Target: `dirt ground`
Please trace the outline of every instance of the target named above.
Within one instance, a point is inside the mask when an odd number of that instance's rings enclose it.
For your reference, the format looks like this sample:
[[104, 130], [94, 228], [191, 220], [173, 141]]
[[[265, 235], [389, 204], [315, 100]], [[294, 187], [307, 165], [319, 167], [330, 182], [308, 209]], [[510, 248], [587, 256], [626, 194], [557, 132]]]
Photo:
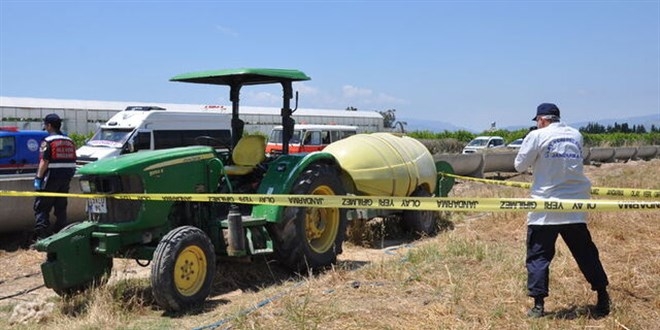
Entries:
[[[57, 295], [52, 291], [44, 286], [40, 270], [40, 265], [46, 256], [42, 253], [21, 247], [21, 243], [25, 238], [20, 233], [0, 234], [0, 307], [8, 305], [26, 304], [38, 302], [45, 302]], [[339, 256], [339, 261], [348, 260], [356, 265], [379, 262], [384, 259], [397, 256], [386, 252], [396, 249], [410, 241], [409, 237], [397, 240], [384, 240], [378, 243], [376, 247], [367, 247], [346, 243], [343, 254]], [[129, 278], [149, 278], [150, 267], [141, 267], [132, 260], [115, 259], [110, 281], [118, 281]], [[613, 163], [600, 166], [587, 166], [585, 170], [589, 176], [596, 176], [600, 173], [612, 173], [631, 165], [622, 163]], [[455, 187], [464, 195], [470, 195], [465, 190], [469, 190], [474, 185], [465, 184]], [[212, 299], [222, 299], [224, 294], [228, 296], [238, 294], [235, 290], [213, 296]], [[514, 178], [519, 181], [529, 181], [528, 174]], [[25, 317], [40, 318], [40, 311], [36, 311]], [[43, 312], [47, 312], [47, 305], [42, 304], [40, 308]]]
[[[44, 253], [20, 246], [25, 239], [22, 233], [0, 234], [0, 306], [39, 301], [47, 301], [49, 297], [56, 297], [57, 293], [44, 286], [40, 266], [45, 259]], [[380, 241], [374, 244], [380, 246], [373, 248], [369, 248], [348, 243], [344, 244], [344, 250], [338, 260], [349, 260], [356, 265], [369, 263], [381, 260], [392, 255], [387, 252], [410, 240], [410, 236], [398, 239], [389, 239]], [[110, 282], [114, 282], [132, 278], [150, 278], [150, 266], [142, 267], [133, 260], [115, 259]], [[214, 299], [222, 299], [224, 294], [230, 295], [235, 293], [230, 292], [210, 297]]]

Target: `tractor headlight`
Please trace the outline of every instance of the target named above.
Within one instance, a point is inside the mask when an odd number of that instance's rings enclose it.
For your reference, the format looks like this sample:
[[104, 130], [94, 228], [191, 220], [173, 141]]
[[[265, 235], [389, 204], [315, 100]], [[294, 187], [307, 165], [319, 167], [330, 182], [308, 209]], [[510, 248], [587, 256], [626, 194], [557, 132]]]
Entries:
[[91, 193], [91, 185], [89, 180], [81, 180], [79, 181], [80, 185], [80, 188], [83, 193]]

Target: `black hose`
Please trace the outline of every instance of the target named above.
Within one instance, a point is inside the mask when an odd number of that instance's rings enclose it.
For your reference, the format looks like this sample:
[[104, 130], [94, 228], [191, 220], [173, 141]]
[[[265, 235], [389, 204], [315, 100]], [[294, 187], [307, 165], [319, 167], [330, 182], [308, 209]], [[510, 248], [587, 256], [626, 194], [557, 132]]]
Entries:
[[1, 300], [12, 298], [18, 296], [23, 295], [36, 290], [46, 286], [43, 284], [32, 288], [26, 289], [16, 293], [6, 296], [0, 297], [0, 301]]

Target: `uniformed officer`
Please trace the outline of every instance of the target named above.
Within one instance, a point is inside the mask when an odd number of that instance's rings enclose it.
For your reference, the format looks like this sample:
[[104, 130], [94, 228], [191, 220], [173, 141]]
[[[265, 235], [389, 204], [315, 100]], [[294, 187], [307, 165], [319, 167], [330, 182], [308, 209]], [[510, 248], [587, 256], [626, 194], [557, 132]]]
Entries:
[[[528, 217], [526, 268], [528, 272], [528, 295], [534, 298], [534, 305], [527, 315], [536, 318], [544, 316], [544, 299], [549, 294], [549, 266], [555, 254], [555, 244], [557, 237], [561, 235], [587, 281], [591, 284], [591, 289], [597, 292], [597, 303], [594, 310], [594, 316], [601, 317], [610, 314], [610, 299], [607, 291], [608, 279], [600, 260], [598, 250], [592, 239], [586, 223], [586, 212], [529, 212]], [[543, 103], [538, 106], [536, 115], [532, 120], [536, 121], [538, 129], [530, 131], [524, 139], [514, 162], [515, 170], [523, 172], [533, 165], [533, 182], [531, 188], [531, 197], [538, 199], [588, 199], [590, 195], [591, 183], [583, 172], [583, 160], [582, 156], [583, 138], [579, 131], [560, 121], [560, 112], [558, 107], [551, 103]]]
[[[61, 132], [61, 118], [55, 113], [46, 115], [43, 122], [44, 128], [49, 134], [40, 144], [40, 159], [34, 183], [34, 187], [36, 191], [64, 193], [69, 193], [70, 182], [75, 172], [76, 150], [75, 143]], [[51, 235], [49, 216], [50, 212], [54, 207], [54, 214], [56, 221], [53, 232], [57, 232], [67, 225], [67, 197], [43, 197], [39, 196], [35, 198], [34, 207], [36, 221], [35, 232], [38, 239]]]

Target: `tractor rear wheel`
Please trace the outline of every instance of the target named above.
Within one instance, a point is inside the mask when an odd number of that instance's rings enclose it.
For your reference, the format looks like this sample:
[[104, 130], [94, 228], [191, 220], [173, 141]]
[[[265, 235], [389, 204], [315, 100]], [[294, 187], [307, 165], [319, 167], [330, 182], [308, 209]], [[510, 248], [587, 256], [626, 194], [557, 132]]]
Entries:
[[[301, 272], [323, 268], [335, 263], [337, 255], [341, 253], [346, 230], [347, 218], [346, 210], [341, 208], [310, 207], [284, 207], [283, 218], [279, 223], [272, 224], [269, 228], [274, 239], [274, 250], [277, 260], [294, 271]], [[330, 165], [322, 164], [315, 164], [306, 169], [297, 179], [290, 194], [317, 196], [322, 195], [345, 195], [345, 191], [336, 168]]]
[[190, 226], [183, 226], [174, 229], [164, 236], [158, 245], [154, 254], [151, 272], [151, 281], [153, 295], [158, 305], [168, 311], [180, 311], [196, 305], [202, 304], [209, 295], [215, 271], [215, 258], [214, 247], [206, 234], [198, 228]]
[[[424, 236], [430, 236], [436, 234], [438, 227], [438, 211], [423, 211], [405, 210], [402, 214], [403, 227], [412, 231], [415, 235]], [[419, 186], [411, 195], [411, 197], [432, 197], [431, 193], [421, 186]]]

